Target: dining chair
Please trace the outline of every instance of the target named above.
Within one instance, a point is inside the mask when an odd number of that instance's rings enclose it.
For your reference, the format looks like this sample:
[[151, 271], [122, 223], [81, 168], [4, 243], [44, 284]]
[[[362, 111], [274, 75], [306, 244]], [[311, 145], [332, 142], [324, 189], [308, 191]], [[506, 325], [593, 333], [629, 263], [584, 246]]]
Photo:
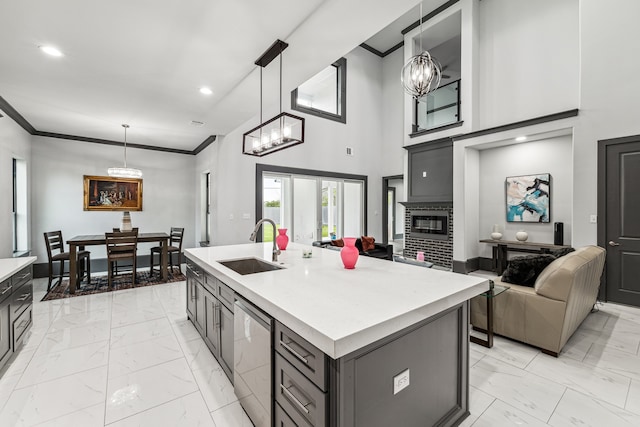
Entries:
[[[117, 261], [113, 263], [114, 274], [117, 275], [119, 274], [119, 271], [125, 272], [129, 272], [132, 271], [132, 267], [133, 267], [131, 263], [127, 263], [125, 264], [121, 262], [119, 264]], [[139, 228], [134, 226], [131, 230], [132, 232], [139, 233]], [[112, 228], [112, 232], [121, 232], [121, 228], [114, 228], [116, 227]]]
[[[182, 244], [183, 240], [184, 228], [171, 227], [169, 245], [167, 249], [169, 265], [171, 266], [172, 273], [174, 268], [173, 258], [173, 254], [177, 254], [178, 258], [177, 265], [180, 273], [182, 274], [181, 263]], [[154, 269], [154, 254], [159, 254], [159, 265], [161, 265], [162, 250], [162, 246], [151, 247], [150, 266], [150, 276], [153, 275]]]
[[[60, 262], [58, 280], [54, 287], [61, 283], [64, 273], [64, 262], [70, 260], [70, 253], [64, 251], [64, 242], [61, 230], [49, 232], [44, 232], [48, 261], [48, 283], [47, 292], [51, 291], [53, 278], [53, 263], [58, 261]], [[78, 261], [76, 273], [81, 283], [86, 271], [87, 284], [91, 283], [90, 270], [90, 252], [85, 250], [81, 250], [76, 253]]]
[[112, 282], [115, 275], [114, 272], [113, 263], [124, 260], [131, 259], [132, 265], [132, 284], [136, 285], [136, 276], [137, 270], [136, 266], [137, 246], [137, 231], [131, 231], [129, 232], [117, 232], [105, 233], [105, 237], [107, 253], [108, 286], [112, 290]]

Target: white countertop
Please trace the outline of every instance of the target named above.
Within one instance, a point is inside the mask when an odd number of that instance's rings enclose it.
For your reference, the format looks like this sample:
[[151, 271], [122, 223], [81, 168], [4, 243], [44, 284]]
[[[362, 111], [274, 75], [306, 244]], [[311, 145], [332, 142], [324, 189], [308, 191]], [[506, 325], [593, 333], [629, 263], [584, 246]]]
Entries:
[[[217, 262], [247, 257], [256, 257], [271, 262], [272, 243], [261, 243], [187, 249], [185, 251], [192, 260], [260, 308], [316, 346], [332, 358], [336, 359], [465, 301], [489, 289], [488, 279], [360, 256], [355, 269], [347, 271], [343, 266], [338, 251], [291, 243], [277, 260], [285, 269], [242, 276]], [[314, 250], [312, 258], [302, 259], [302, 248]]]
[[23, 268], [35, 262], [38, 257], [18, 257], [16, 258], [8, 258], [0, 259], [0, 283], [14, 274], [19, 271]]

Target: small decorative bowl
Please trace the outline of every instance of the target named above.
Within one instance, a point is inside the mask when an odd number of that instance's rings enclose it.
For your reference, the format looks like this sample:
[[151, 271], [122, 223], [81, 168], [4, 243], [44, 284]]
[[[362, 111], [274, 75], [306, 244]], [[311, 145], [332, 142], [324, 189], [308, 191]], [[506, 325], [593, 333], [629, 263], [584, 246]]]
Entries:
[[491, 238], [494, 240], [500, 240], [502, 237], [502, 233], [498, 232], [492, 232], [491, 234]]
[[302, 257], [305, 258], [311, 258], [313, 253], [311, 249], [303, 249], [302, 252]]

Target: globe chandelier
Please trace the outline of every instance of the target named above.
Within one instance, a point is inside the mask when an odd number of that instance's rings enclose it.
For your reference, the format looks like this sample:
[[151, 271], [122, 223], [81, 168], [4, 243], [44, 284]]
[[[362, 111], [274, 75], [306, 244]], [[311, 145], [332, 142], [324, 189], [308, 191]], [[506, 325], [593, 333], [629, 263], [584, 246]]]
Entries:
[[422, 50], [422, 3], [420, 3], [420, 19], [419, 50], [421, 53], [410, 58], [404, 66], [401, 75], [401, 79], [403, 87], [406, 93], [417, 99], [438, 88], [440, 83], [442, 67], [439, 62], [426, 51]]

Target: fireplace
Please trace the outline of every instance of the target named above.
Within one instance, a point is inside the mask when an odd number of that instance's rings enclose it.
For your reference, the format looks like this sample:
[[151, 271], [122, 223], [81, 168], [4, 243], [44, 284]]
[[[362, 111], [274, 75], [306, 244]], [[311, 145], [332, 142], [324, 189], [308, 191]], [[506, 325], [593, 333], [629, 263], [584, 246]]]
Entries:
[[449, 203], [405, 203], [405, 241], [403, 255], [408, 258], [415, 258], [418, 252], [424, 252], [425, 260], [446, 268], [451, 269], [453, 261], [453, 206]]
[[448, 219], [449, 215], [447, 211], [414, 211], [410, 215], [409, 233], [411, 237], [427, 239], [447, 240], [449, 239], [448, 232]]

